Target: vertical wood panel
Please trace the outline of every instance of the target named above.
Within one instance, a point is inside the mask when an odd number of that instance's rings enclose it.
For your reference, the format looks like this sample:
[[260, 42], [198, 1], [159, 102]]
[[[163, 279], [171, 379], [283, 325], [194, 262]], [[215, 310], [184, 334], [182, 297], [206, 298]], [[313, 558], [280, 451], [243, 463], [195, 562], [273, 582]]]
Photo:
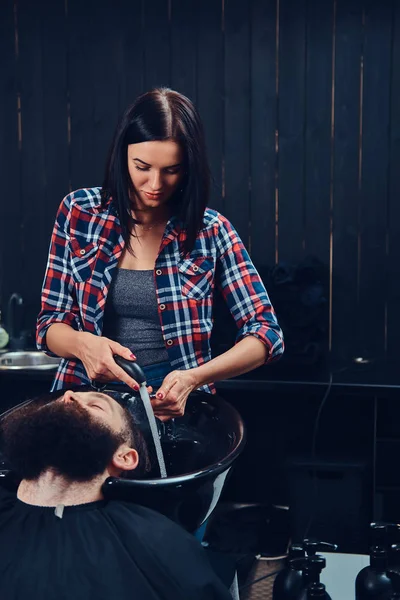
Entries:
[[101, 185], [102, 181], [106, 156], [119, 113], [119, 85], [116, 58], [117, 49], [116, 40], [120, 33], [117, 28], [118, 12], [112, 0], [87, 0], [84, 4], [78, 0], [68, 0], [68, 24], [70, 40], [69, 57], [69, 79], [71, 103], [71, 141], [72, 145], [71, 162], [72, 189]]
[[120, 5], [115, 3], [115, 0], [96, 0], [95, 9], [90, 17], [90, 21], [87, 25], [93, 28], [97, 34], [90, 52], [90, 67], [92, 75], [93, 103], [93, 137], [94, 167], [97, 181], [96, 185], [101, 185], [103, 180], [104, 168], [108, 152], [118, 120], [120, 108], [120, 84], [118, 63], [121, 32], [119, 28], [119, 17]]
[[223, 69], [223, 43], [222, 20], [222, 0], [202, 0], [197, 17], [198, 25], [197, 52], [197, 105], [204, 125], [208, 155], [213, 182], [210, 203], [211, 207], [223, 211], [222, 186], [222, 168], [224, 124], [224, 107], [223, 92], [224, 88]]
[[14, 291], [20, 291], [21, 273], [22, 273], [20, 248], [21, 244], [21, 232], [19, 220], [21, 208], [20, 180], [20, 154], [18, 148], [18, 127], [17, 104], [18, 83], [17, 76], [17, 64], [15, 52], [13, 0], [4, 0], [0, 5], [0, 53], [2, 64], [0, 83], [0, 156], [2, 191], [0, 198], [0, 306], [3, 311], [3, 317], [6, 318], [6, 305], [9, 295]]
[[68, 76], [71, 110], [71, 186], [73, 190], [83, 187], [91, 187], [99, 184], [99, 171], [96, 167], [93, 134], [94, 97], [93, 92], [93, 78], [91, 68], [91, 51], [95, 47], [96, 31], [89, 25], [89, 18], [95, 7], [95, 0], [89, 0], [84, 4], [77, 0], [68, 0], [68, 31], [69, 37]]
[[15, 25], [14, 4], [13, 0], [6, 0], [0, 3], [0, 40], [1, 62], [2, 67], [0, 81], [0, 117], [1, 121], [0, 150], [0, 160], [2, 176], [2, 196], [1, 215], [2, 219], [19, 217], [21, 211], [20, 196], [20, 157], [18, 135], [18, 114], [17, 101], [19, 89], [18, 62]]
[[251, 19], [252, 32], [251, 41], [251, 250], [252, 258], [256, 265], [261, 267], [270, 266], [275, 263], [276, 241], [275, 212], [275, 178], [277, 163], [277, 158], [275, 146], [275, 134], [277, 127], [277, 92], [276, 88], [277, 64], [276, 46], [277, 24], [277, 1], [253, 0]]
[[45, 93], [43, 77], [42, 42], [43, 27], [40, 11], [30, 0], [19, 0], [18, 6], [19, 66], [21, 81], [22, 141], [21, 152], [21, 176], [22, 210], [21, 218], [23, 231], [22, 242], [23, 264], [23, 272], [29, 273], [29, 278], [23, 278], [21, 285], [25, 304], [25, 314], [29, 320], [34, 320], [39, 308], [40, 290], [46, 252], [48, 245], [45, 241], [44, 225], [46, 218], [46, 185], [44, 123], [44, 97]]
[[137, 0], [133, 3], [132, 0], [121, 0], [118, 25], [119, 27], [119, 43], [120, 60], [117, 60], [117, 67], [119, 71], [119, 82], [120, 88], [119, 111], [121, 115], [126, 108], [134, 102], [139, 95], [145, 91], [144, 82], [144, 32], [142, 20], [143, 20], [143, 0]]
[[392, 51], [391, 98], [390, 145], [389, 170], [389, 225], [388, 229], [389, 241], [388, 270], [388, 304], [387, 311], [388, 357], [393, 358], [398, 356], [398, 352], [400, 332], [400, 285], [399, 268], [400, 246], [400, 168], [400, 112], [399, 108], [400, 88], [400, 6], [399, 2], [394, 2], [393, 19], [393, 42]]
[[305, 100], [306, 0], [280, 0], [279, 37], [279, 149], [279, 196], [278, 241], [279, 260], [300, 261], [304, 254], [304, 170]]
[[360, 220], [360, 253], [358, 327], [359, 331], [359, 352], [362, 356], [383, 358], [385, 352], [385, 324], [386, 282], [386, 242], [389, 142], [388, 134], [389, 126], [391, 50], [391, 30], [392, 0], [382, 0], [378, 3], [373, 0], [365, 0], [365, 27], [364, 50], [362, 150], [362, 162]]
[[166, 86], [171, 87], [171, 68], [170, 59], [171, 53], [169, 0], [145, 0], [144, 5], [144, 78], [145, 92], [154, 87]]
[[224, 213], [232, 222], [238, 231], [245, 245], [249, 248], [249, 189], [250, 167], [249, 161], [250, 147], [250, 106], [249, 102], [250, 82], [250, 66], [249, 62], [250, 50], [249, 5], [236, 0], [226, 0], [225, 5], [225, 17], [224, 21], [225, 35], [225, 139], [224, 150], [225, 172], [225, 192]]
[[358, 209], [359, 187], [358, 179], [359, 173], [360, 70], [362, 46], [362, 0], [337, 0], [335, 75], [335, 120], [334, 145], [333, 253], [332, 351], [335, 357], [345, 360], [354, 356], [354, 347], [355, 325], [357, 321]]
[[171, 86], [176, 90], [190, 98], [193, 102], [197, 102], [197, 14], [200, 8], [198, 2], [193, 1], [188, 3], [186, 0], [171, 0]]
[[67, 24], [64, 0], [55, 0], [49, 4], [43, 1], [40, 6], [36, 3], [36, 8], [40, 13], [42, 28], [41, 36], [42, 52], [43, 110], [43, 123], [44, 157], [46, 184], [45, 191], [45, 207], [43, 229], [45, 254], [47, 255], [47, 249], [57, 209], [62, 199], [69, 191], [70, 171], [70, 150], [68, 136], [68, 91], [67, 68]]
[[[25, 290], [25, 295], [31, 308], [32, 319], [35, 319], [39, 308], [40, 290], [46, 263], [50, 237], [57, 208], [62, 197], [69, 191], [69, 157], [67, 95], [67, 49], [65, 4], [63, 0], [55, 0], [49, 5], [43, 1], [34, 5], [34, 14], [30, 13], [32, 4], [27, 12], [28, 18], [21, 21], [21, 60], [24, 52], [31, 55], [31, 42], [23, 43], [24, 33], [32, 33], [31, 20], [35, 25], [35, 30], [37, 55], [35, 60], [38, 68], [40, 62], [40, 78], [30, 81], [31, 92], [38, 93], [41, 87], [42, 91], [35, 104], [26, 103], [23, 94], [22, 99], [23, 120], [25, 124], [22, 148], [23, 163], [22, 168], [24, 186], [24, 214], [28, 221], [24, 229], [26, 241], [25, 270], [30, 272], [34, 280], [33, 284], [28, 280]], [[41, 162], [40, 167], [43, 171], [42, 190], [32, 183], [39, 173], [31, 159], [31, 139], [37, 137], [41, 142]], [[32, 255], [36, 256], [32, 272], [31, 263]], [[36, 113], [42, 110], [42, 119], [38, 120]], [[34, 170], [24, 175], [25, 167]], [[32, 132], [29, 127], [37, 127], [38, 121], [40, 126]], [[24, 4], [19, 4], [19, 9], [24, 12]], [[29, 60], [25, 66], [30, 69]]]
[[318, 0], [308, 0], [307, 11], [307, 55], [306, 78], [306, 135], [305, 158], [305, 253], [316, 257], [329, 267], [330, 260], [330, 204], [331, 182], [331, 127], [332, 105], [332, 60], [333, 38], [333, 18], [334, 8], [332, 0], [322, 3]]

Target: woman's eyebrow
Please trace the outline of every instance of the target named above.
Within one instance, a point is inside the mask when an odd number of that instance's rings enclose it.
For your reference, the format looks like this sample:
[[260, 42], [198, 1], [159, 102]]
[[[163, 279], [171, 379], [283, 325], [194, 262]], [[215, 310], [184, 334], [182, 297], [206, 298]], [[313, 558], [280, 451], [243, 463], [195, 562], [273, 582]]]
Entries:
[[[144, 165], [149, 167], [152, 165], [144, 161], [136, 157], [137, 158], [133, 158], [133, 160], [138, 161]], [[176, 164], [165, 167], [163, 167], [167, 169], [179, 167], [183, 164], [181, 163], [176, 163]]]

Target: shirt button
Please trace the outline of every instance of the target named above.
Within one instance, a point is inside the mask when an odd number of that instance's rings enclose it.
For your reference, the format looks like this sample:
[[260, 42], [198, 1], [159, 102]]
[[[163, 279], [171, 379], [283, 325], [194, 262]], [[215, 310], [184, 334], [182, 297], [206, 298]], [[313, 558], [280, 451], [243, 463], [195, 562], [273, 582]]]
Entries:
[[157, 269], [156, 271], [156, 275], [161, 275], [162, 274], [162, 270], [161, 269]]
[[173, 345], [173, 341], [172, 339], [168, 339], [167, 341], [167, 345], [169, 346]]
[[165, 310], [166, 306], [165, 304], [160, 304], [160, 310]]
[[193, 271], [196, 272], [199, 270], [199, 267], [196, 265], [193, 266]]
[[82, 248], [79, 252], [79, 254], [83, 256], [84, 254], [85, 256], [86, 251], [83, 249]]

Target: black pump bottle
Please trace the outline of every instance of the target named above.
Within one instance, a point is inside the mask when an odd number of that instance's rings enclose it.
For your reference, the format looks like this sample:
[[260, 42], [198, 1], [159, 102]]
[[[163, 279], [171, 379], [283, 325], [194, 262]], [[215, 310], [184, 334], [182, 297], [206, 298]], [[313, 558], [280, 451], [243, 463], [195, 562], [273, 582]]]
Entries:
[[331, 596], [327, 592], [324, 585], [320, 583], [320, 575], [326, 564], [326, 560], [322, 556], [316, 555], [312, 555], [306, 559], [309, 581], [305, 589], [304, 588], [295, 600], [308, 600], [314, 598], [319, 598], [325, 600], [331, 600]]
[[290, 548], [284, 569], [276, 576], [273, 587], [273, 600], [294, 600], [304, 586], [303, 581], [302, 568], [298, 561], [292, 559], [305, 558], [305, 551], [302, 545], [298, 544], [293, 544]]
[[387, 573], [392, 582], [393, 588], [393, 590], [390, 596], [389, 600], [400, 600], [400, 573], [397, 571], [388, 570], [388, 572]]
[[314, 539], [304, 539], [302, 544], [293, 544], [289, 551], [287, 562], [285, 567], [277, 576], [274, 583], [272, 600], [297, 600], [301, 592], [306, 589], [309, 582], [309, 562], [305, 555], [309, 558], [315, 556], [317, 551], [328, 550], [337, 550], [337, 545], [319, 541]]
[[356, 600], [361, 600], [374, 599], [379, 600], [388, 598], [393, 588], [391, 580], [388, 575], [389, 564], [389, 560], [396, 560], [397, 550], [394, 548], [389, 557], [389, 537], [393, 538], [393, 534], [398, 532], [398, 527], [396, 524], [383, 522], [370, 523], [371, 548], [370, 549], [370, 565], [362, 569], [357, 576], [355, 584]]
[[[327, 542], [320, 542], [314, 539], [306, 539], [302, 542], [306, 551], [307, 557], [311, 558], [317, 556], [320, 558], [316, 553], [319, 551], [327, 550], [333, 551], [337, 550], [338, 546]], [[306, 589], [308, 584], [313, 582], [313, 581], [310, 575], [310, 565], [312, 564], [310, 560], [307, 560], [304, 567], [303, 572], [303, 589]], [[325, 567], [326, 563], [324, 565], [321, 570]]]
[[370, 565], [362, 569], [357, 576], [355, 586], [355, 596], [356, 600], [385, 600], [390, 597], [392, 590], [392, 583], [387, 573], [387, 552], [385, 548], [380, 546], [373, 546], [370, 550]]
[[308, 587], [307, 596], [307, 600], [318, 599], [316, 598], [325, 600], [330, 597], [327, 595], [325, 585], [321, 583], [317, 583], [319, 584], [312, 584]]

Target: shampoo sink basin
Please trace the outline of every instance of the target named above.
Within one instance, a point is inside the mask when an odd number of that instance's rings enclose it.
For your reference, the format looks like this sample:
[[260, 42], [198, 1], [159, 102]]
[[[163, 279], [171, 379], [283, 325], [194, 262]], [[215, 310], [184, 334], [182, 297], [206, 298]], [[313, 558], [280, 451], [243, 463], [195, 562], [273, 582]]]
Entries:
[[[212, 513], [219, 499], [233, 464], [243, 450], [246, 438], [244, 423], [235, 408], [218, 396], [200, 391], [192, 392], [188, 399], [184, 416], [162, 423], [158, 421], [160, 440], [166, 463], [168, 476], [161, 479], [151, 435], [142, 402], [130, 389], [124, 386], [109, 384], [103, 392], [110, 395], [124, 406], [128, 406], [133, 418], [147, 442], [150, 458], [153, 468], [145, 477], [134, 478], [109, 477], [102, 486], [105, 499], [132, 502], [162, 513], [190, 532], [196, 531]], [[2, 455], [0, 446], [0, 485], [11, 491], [16, 491], [20, 481], [17, 474], [12, 471]], [[42, 401], [38, 398], [26, 401], [0, 415], [0, 422], [7, 415], [30, 402]], [[62, 393], [59, 389], [47, 395], [46, 401], [51, 402], [59, 398]], [[74, 389], [88, 391], [94, 388], [82, 387]]]
[[33, 371], [37, 370], [41, 371], [46, 370], [55, 370], [60, 362], [59, 358], [50, 357], [42, 352], [36, 351], [16, 351], [14, 352], [7, 352], [3, 354], [0, 354], [0, 371]]

